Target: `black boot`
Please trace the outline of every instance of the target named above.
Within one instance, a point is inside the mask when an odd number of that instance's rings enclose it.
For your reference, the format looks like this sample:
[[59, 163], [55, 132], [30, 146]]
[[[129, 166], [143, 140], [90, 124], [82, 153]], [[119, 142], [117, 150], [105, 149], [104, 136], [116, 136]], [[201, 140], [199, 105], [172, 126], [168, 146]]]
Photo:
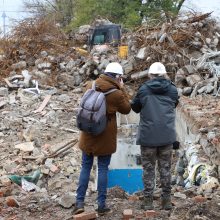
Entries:
[[107, 213], [111, 212], [111, 209], [106, 206], [102, 207], [97, 207], [99, 208], [95, 210], [97, 211], [99, 215], [103, 215]]
[[168, 196], [162, 196], [162, 209], [167, 210], [171, 210], [172, 208], [171, 198], [169, 194]]
[[149, 197], [145, 197], [142, 205], [142, 206], [140, 207], [146, 211], [147, 210], [153, 210], [154, 209], [153, 204], [153, 197], [151, 196]]

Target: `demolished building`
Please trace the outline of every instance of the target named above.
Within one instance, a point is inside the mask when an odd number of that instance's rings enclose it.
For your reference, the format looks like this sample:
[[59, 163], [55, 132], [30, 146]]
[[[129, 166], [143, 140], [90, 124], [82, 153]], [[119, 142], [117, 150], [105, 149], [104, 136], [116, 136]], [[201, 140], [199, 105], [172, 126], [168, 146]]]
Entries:
[[[0, 172], [1, 178], [2, 212], [3, 217], [19, 216], [18, 219], [32, 219], [31, 213], [39, 213], [57, 203], [66, 208], [70, 208], [74, 203], [74, 199], [80, 166], [80, 152], [76, 146], [79, 132], [76, 128], [76, 112], [87, 81], [95, 79], [101, 74], [109, 62], [118, 61], [122, 64], [125, 72], [125, 81], [129, 95], [133, 96], [138, 86], [147, 79], [148, 67], [155, 61], [163, 62], [166, 66], [170, 77], [177, 85], [180, 98], [180, 103], [177, 109], [177, 124], [178, 138], [181, 144], [178, 156], [179, 160], [174, 172], [174, 183], [173, 192], [176, 209], [169, 219], [179, 218], [180, 213], [187, 219], [192, 219], [193, 209], [189, 212], [184, 212], [181, 208], [182, 200], [189, 196], [189, 201], [182, 207], [192, 207], [196, 196], [200, 196], [208, 203], [203, 214], [205, 219], [218, 219], [219, 215], [215, 209], [219, 209], [220, 139], [219, 121], [220, 109], [219, 101], [220, 47], [220, 26], [210, 18], [210, 14], [183, 16], [171, 23], [160, 24], [155, 27], [144, 25], [132, 33], [126, 33], [123, 40], [128, 47], [128, 56], [122, 59], [118, 55], [118, 49], [107, 45], [98, 47], [89, 53], [84, 49], [80, 48], [54, 25], [43, 21], [32, 22], [26, 21], [16, 28], [12, 36], [2, 41], [1, 47], [0, 118], [1, 168]], [[118, 118], [119, 130], [119, 139], [123, 142], [129, 136], [133, 137], [129, 144], [135, 137], [135, 126], [138, 122], [138, 115], [131, 114], [126, 118]], [[10, 183], [9, 175], [17, 174], [21, 176], [30, 175], [36, 170], [41, 170], [41, 176], [34, 188], [29, 188], [25, 182], [22, 188]], [[112, 189], [110, 198], [116, 203], [121, 204], [126, 200], [126, 205], [132, 207], [133, 202], [139, 202], [139, 193], [135, 196], [128, 195], [120, 189]], [[95, 191], [96, 177], [94, 171], [88, 193], [92, 197]], [[87, 32], [79, 31], [77, 35], [79, 41], [85, 42]], [[5, 206], [19, 207], [26, 211], [20, 213], [8, 210]], [[116, 208], [117, 213], [110, 218], [115, 219], [121, 219], [119, 213], [123, 211]], [[9, 203], [11, 194], [16, 198], [13, 206]], [[50, 218], [45, 214], [44, 219], [57, 219], [50, 212]], [[209, 205], [215, 207], [213, 212], [206, 210]], [[158, 220], [164, 215], [168, 217], [166, 213], [158, 213]], [[143, 215], [139, 209], [136, 215]], [[94, 202], [90, 201], [90, 209]], [[57, 214], [62, 217], [62, 212]]]

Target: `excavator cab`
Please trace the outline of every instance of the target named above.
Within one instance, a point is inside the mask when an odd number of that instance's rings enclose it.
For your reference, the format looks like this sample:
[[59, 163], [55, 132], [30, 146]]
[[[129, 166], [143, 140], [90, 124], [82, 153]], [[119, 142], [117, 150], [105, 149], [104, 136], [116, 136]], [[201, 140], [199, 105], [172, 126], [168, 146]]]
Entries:
[[102, 25], [98, 26], [93, 29], [92, 30], [90, 35], [89, 36], [89, 46], [91, 50], [94, 45], [102, 45], [104, 44], [114, 46], [119, 46], [121, 42], [121, 26], [116, 24], [105, 24], [107, 25]]

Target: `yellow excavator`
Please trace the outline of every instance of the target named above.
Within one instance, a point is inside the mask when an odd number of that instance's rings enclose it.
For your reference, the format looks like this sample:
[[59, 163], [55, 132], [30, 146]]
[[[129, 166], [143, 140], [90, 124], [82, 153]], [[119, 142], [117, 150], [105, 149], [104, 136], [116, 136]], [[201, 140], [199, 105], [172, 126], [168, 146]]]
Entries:
[[91, 50], [94, 46], [99, 45], [107, 45], [113, 47], [117, 47], [118, 49], [118, 54], [119, 58], [126, 58], [128, 55], [128, 46], [126, 45], [122, 45], [121, 39], [122, 37], [122, 31], [121, 25], [115, 24], [106, 24], [104, 25], [96, 26], [96, 27], [92, 29], [89, 35], [88, 46], [89, 44], [89, 50]]
[[91, 29], [89, 34], [88, 41], [88, 50], [83, 49], [79, 47], [77, 47], [74, 49], [80, 53], [80, 54], [85, 55], [89, 55], [89, 51], [90, 51], [94, 48], [99, 48], [99, 50], [103, 50], [103, 49], [111, 47], [115, 49], [116, 48], [118, 53], [118, 57], [122, 59], [126, 59], [128, 55], [128, 47], [126, 43], [122, 42], [122, 31], [121, 25], [115, 24], [106, 24], [102, 25], [96, 26], [95, 27]]

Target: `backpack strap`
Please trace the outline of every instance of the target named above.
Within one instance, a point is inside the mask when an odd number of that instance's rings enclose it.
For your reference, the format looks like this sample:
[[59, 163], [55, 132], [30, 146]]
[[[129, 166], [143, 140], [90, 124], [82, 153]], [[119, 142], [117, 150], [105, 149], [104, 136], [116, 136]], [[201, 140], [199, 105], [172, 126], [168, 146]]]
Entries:
[[107, 95], [113, 92], [119, 90], [117, 89], [110, 89], [110, 90], [102, 94]]
[[92, 90], [96, 90], [95, 79], [92, 83]]
[[[104, 92], [102, 93], [105, 95], [107, 95], [117, 90], [119, 90], [115, 88], [113, 89], [108, 90], [110, 91]], [[92, 90], [95, 90], [96, 92], [96, 88], [95, 79], [92, 83]]]

